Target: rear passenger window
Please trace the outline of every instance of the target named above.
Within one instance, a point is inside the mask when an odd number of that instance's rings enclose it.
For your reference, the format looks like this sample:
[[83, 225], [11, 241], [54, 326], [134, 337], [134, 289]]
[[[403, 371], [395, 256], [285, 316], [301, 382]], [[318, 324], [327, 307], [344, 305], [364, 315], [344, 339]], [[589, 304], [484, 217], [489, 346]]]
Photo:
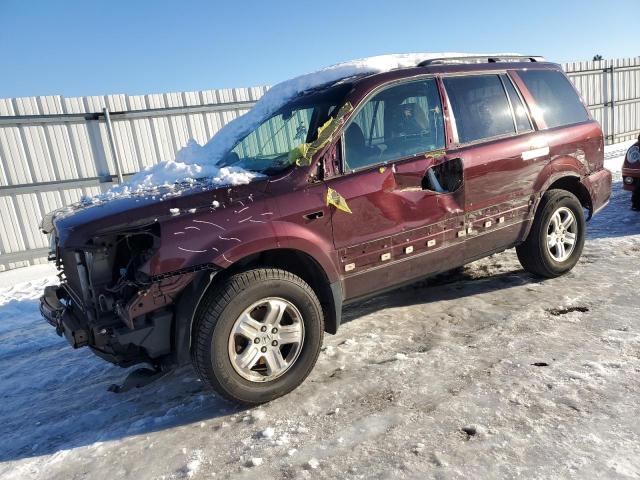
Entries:
[[518, 133], [527, 132], [533, 129], [523, 103], [511, 81], [507, 75], [502, 75], [501, 77], [512, 105], [516, 121]]
[[578, 95], [564, 74], [558, 71], [548, 70], [529, 70], [517, 72], [520, 77], [533, 97], [546, 123], [549, 128], [578, 123], [590, 120], [587, 111]]
[[451, 77], [443, 79], [451, 105], [457, 128], [459, 142], [464, 143], [516, 133], [510, 106], [502, 83], [498, 75], [469, 76]]
[[444, 131], [442, 110], [438, 88], [434, 79], [428, 79], [394, 86], [383, 90], [371, 98], [358, 112], [344, 133], [345, 170], [352, 170], [388, 161], [395, 160], [444, 148]]

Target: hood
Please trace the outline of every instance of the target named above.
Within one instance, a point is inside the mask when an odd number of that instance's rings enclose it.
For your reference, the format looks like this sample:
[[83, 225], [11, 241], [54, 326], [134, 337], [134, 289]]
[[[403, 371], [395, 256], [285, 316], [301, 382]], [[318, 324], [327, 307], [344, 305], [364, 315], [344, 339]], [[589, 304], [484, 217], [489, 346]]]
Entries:
[[122, 197], [91, 204], [80, 203], [51, 212], [44, 217], [41, 224], [42, 231], [47, 234], [56, 233], [60, 247], [82, 247], [90, 237], [126, 229], [130, 229], [148, 225], [187, 211], [194, 213], [198, 211], [209, 210], [220, 205], [228, 204], [232, 201], [250, 198], [257, 199], [264, 196], [268, 180], [260, 178], [248, 184], [233, 186], [207, 187], [202, 185], [190, 187], [177, 193], [162, 190], [148, 195]]

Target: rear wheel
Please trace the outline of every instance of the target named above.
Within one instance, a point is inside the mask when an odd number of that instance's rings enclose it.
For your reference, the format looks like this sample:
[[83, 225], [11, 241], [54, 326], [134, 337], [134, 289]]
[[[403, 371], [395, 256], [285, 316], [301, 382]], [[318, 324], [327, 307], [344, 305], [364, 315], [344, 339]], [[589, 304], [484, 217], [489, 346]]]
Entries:
[[192, 361], [203, 381], [224, 397], [235, 402], [250, 404], [257, 404], [266, 402], [290, 392], [306, 378], [316, 362], [322, 343], [324, 329], [321, 305], [311, 287], [299, 277], [283, 270], [273, 269], [256, 269], [233, 275], [209, 292], [195, 318], [192, 347]]
[[584, 244], [586, 228], [583, 208], [578, 199], [570, 192], [563, 190], [550, 190], [543, 196], [527, 239], [521, 244], [516, 247], [517, 255], [524, 269], [539, 276], [550, 278], [559, 276], [571, 270], [580, 258]]

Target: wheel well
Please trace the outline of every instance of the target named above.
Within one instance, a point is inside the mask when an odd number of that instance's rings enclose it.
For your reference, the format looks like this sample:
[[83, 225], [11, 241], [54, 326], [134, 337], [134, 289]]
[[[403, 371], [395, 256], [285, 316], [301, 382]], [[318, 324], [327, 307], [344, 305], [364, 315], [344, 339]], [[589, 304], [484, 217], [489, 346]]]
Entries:
[[273, 249], [254, 254], [244, 258], [235, 263], [225, 270], [225, 275], [227, 275], [257, 267], [271, 267], [286, 270], [302, 278], [314, 291], [318, 297], [323, 310], [326, 333], [335, 334], [340, 323], [342, 295], [336, 295], [324, 270], [314, 258], [304, 252], [293, 249]]
[[549, 186], [547, 190], [555, 189], [559, 189], [571, 192], [577, 197], [583, 207], [588, 210], [591, 215], [593, 208], [591, 201], [591, 197], [587, 189], [580, 181], [579, 177], [571, 176], [565, 176], [555, 181]]

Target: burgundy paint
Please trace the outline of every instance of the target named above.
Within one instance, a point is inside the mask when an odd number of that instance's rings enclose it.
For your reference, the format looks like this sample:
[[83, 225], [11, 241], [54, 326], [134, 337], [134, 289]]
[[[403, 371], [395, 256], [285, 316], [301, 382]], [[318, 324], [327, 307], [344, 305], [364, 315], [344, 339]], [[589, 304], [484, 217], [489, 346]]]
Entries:
[[[575, 126], [534, 132], [467, 146], [451, 146], [453, 133], [446, 101], [443, 108], [447, 146], [443, 156], [420, 156], [398, 160], [381, 169], [377, 167], [343, 175], [336, 166], [340, 156], [339, 135], [314, 157], [311, 165], [274, 178], [257, 181], [248, 185], [204, 191], [195, 190], [164, 201], [149, 199], [120, 199], [55, 220], [62, 247], [82, 246], [93, 236], [127, 226], [159, 222], [162, 245], [143, 269], [148, 274], [159, 275], [190, 267], [213, 263], [224, 269], [251, 254], [273, 249], [292, 249], [308, 254], [321, 266], [330, 282], [341, 280], [345, 299], [354, 298], [413, 279], [460, 265], [483, 254], [510, 247], [524, 239], [540, 197], [552, 182], [565, 176], [572, 176], [580, 180], [590, 194], [593, 207], [598, 208], [609, 199], [611, 176], [603, 167], [603, 139], [599, 125], [594, 121]], [[359, 81], [346, 99], [355, 107], [373, 90], [388, 83], [421, 75], [441, 75], [464, 72], [508, 71], [527, 103], [537, 127], [544, 128], [544, 121], [536, 114], [535, 103], [517, 75], [517, 69], [560, 69], [557, 65], [545, 63], [515, 63], [480, 65], [448, 65], [402, 69], [367, 77]], [[460, 157], [464, 165], [464, 186], [454, 193], [439, 194], [421, 190], [420, 183], [426, 169], [438, 162]], [[550, 148], [549, 156], [526, 161], [520, 155], [543, 135]], [[326, 205], [327, 186], [337, 190], [346, 200], [354, 214], [344, 213]], [[324, 182], [310, 181], [321, 159], [325, 160], [327, 176]], [[180, 208], [180, 216], [171, 216], [171, 208]], [[344, 267], [355, 262], [356, 268], [348, 273]], [[390, 253], [390, 260], [381, 260], [382, 253]], [[217, 209], [211, 205], [214, 200], [222, 204]], [[439, 80], [438, 85], [443, 99], [445, 93]], [[414, 252], [404, 253], [410, 244]]]

